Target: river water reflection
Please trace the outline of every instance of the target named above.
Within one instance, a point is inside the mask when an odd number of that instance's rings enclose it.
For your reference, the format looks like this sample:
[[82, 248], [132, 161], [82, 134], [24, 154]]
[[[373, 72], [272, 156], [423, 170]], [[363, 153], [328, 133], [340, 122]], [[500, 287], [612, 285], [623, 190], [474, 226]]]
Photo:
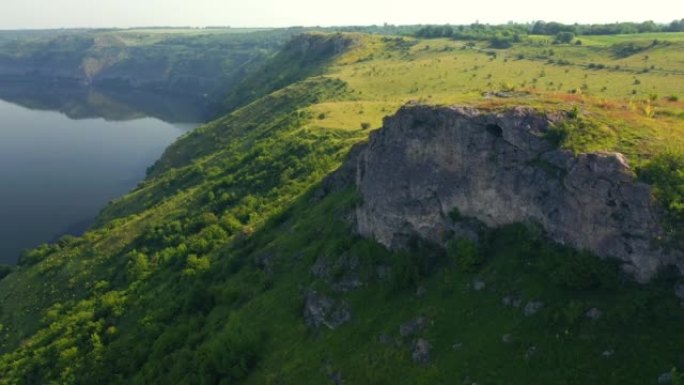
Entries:
[[155, 95], [132, 94], [128, 100], [85, 89], [38, 88], [27, 85], [4, 85], [0, 82], [0, 263], [15, 263], [22, 249], [48, 242], [65, 233], [77, 234], [83, 231], [106, 203], [132, 189], [144, 178], [146, 170], [172, 141], [203, 119], [201, 108], [194, 109], [192, 102]]

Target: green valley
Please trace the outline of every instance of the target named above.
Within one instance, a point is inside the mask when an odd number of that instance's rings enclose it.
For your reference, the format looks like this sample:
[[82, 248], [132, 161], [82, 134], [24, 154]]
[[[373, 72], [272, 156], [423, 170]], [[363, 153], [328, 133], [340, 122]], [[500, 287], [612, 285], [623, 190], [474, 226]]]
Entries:
[[[413, 236], [400, 247], [390, 247], [358, 232], [359, 208], [368, 203], [358, 185], [364, 171], [356, 154], [393, 127], [387, 117], [414, 106], [458, 106], [496, 115], [522, 107], [553, 119], [542, 139], [569, 157], [589, 153], [620, 152], [630, 164], [629, 182], [651, 184], [653, 202], [662, 230], [656, 247], [680, 253], [684, 236], [684, 32], [663, 31], [617, 34], [580, 34], [560, 43], [560, 33], [515, 35], [504, 26], [474, 37], [410, 27], [331, 28], [243, 31], [215, 30], [121, 30], [66, 34], [58, 44], [39, 35], [27, 44], [0, 35], [0, 75], [6, 63], [47, 55], [70, 76], [113, 84], [136, 73], [126, 86], [157, 87], [205, 95], [223, 115], [180, 137], [151, 168], [136, 189], [105, 206], [92, 227], [80, 237], [67, 236], [24, 253], [17, 267], [0, 281], [0, 384], [682, 384], [684, 367], [684, 286], [681, 260], [663, 264], [649, 283], [637, 283], [619, 261], [552, 241], [539, 223], [512, 223], [494, 228], [456, 209], [440, 219], [454, 228], [464, 227], [472, 238], [446, 231], [440, 242]], [[560, 166], [541, 158], [519, 166], [547, 171], [549, 179], [565, 177]], [[501, 126], [477, 122], [500, 138]], [[415, 159], [430, 152], [416, 144]], [[415, 129], [429, 125], [415, 117]]]

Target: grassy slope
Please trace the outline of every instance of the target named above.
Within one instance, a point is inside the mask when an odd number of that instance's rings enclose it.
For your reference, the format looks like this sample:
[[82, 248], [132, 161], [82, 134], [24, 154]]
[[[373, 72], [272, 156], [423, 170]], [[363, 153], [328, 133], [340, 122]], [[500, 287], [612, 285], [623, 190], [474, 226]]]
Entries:
[[[354, 90], [353, 99], [346, 103], [321, 104], [311, 107], [314, 114], [325, 112], [327, 117], [317, 125], [324, 128], [340, 127], [358, 128], [364, 120], [377, 127], [383, 117], [408, 101], [417, 100], [433, 104], [463, 103], [494, 107], [518, 104], [528, 104], [547, 110], [568, 109], [575, 105], [586, 115], [608, 126], [611, 141], [597, 145], [577, 146], [577, 150], [614, 150], [622, 152], [638, 163], [656, 153], [669, 149], [681, 151], [684, 147], [682, 85], [684, 81], [684, 34], [661, 34], [647, 37], [649, 42], [656, 37], [673, 39], [669, 45], [652, 47], [625, 58], [614, 58], [612, 44], [626, 41], [628, 37], [594, 38], [593, 45], [540, 45], [533, 43], [519, 45], [507, 50], [495, 50], [485, 48], [465, 49], [464, 43], [442, 39], [417, 41], [410, 48], [388, 49], [393, 46], [404, 47], [408, 45], [384, 41], [380, 38], [369, 39], [367, 52], [353, 52], [329, 76], [342, 79]], [[491, 100], [481, 95], [486, 92], [495, 92], [503, 89], [512, 89], [531, 93], [525, 97]], [[603, 64], [605, 69], [589, 69], [589, 64]], [[643, 71], [647, 64], [655, 66], [656, 70]], [[668, 101], [668, 96], [677, 96], [680, 101]], [[568, 64], [558, 65], [557, 60], [565, 60]]]
[[[491, 56], [488, 49], [462, 49], [463, 43], [444, 40], [417, 41], [367, 36], [319, 76], [290, 85], [196, 131], [170, 148], [140, 187], [105, 209], [97, 227], [79, 239], [65, 239], [27, 254], [28, 264], [1, 281], [0, 328], [0, 383], [220, 383], [322, 383], [339, 370], [346, 383], [522, 383], [653, 383], [660, 372], [682, 365], [683, 311], [671, 294], [672, 280], [637, 288], [622, 280], [607, 266], [590, 263], [571, 252], [557, 249], [515, 227], [501, 231], [479, 251], [487, 261], [473, 273], [456, 269], [454, 257], [425, 247], [410, 254], [392, 255], [371, 242], [352, 237], [346, 217], [356, 200], [353, 192], [339, 192], [320, 200], [304, 194], [341, 163], [351, 145], [367, 137], [362, 122], [378, 128], [383, 117], [408, 100], [418, 99], [434, 103], [467, 103], [493, 108], [522, 103], [545, 109], [568, 109], [575, 104], [590, 120], [608, 125], [599, 140], [584, 140], [595, 131], [575, 130], [567, 145], [578, 149], [621, 150], [638, 164], [667, 149], [681, 149], [684, 134], [682, 102], [665, 101], [662, 96], [681, 93], [681, 35], [669, 46], [649, 48], [649, 58], [659, 70], [645, 73], [588, 69], [585, 61], [613, 66], [630, 58], [614, 58], [605, 45], [616, 42], [602, 37], [578, 47], [519, 45]], [[349, 303], [353, 321], [335, 331], [306, 329], [302, 317], [303, 292], [312, 288]], [[358, 275], [366, 286], [350, 293], [334, 293], [331, 283], [348, 273], [343, 266], [326, 279], [311, 276], [311, 265], [320, 258], [335, 262], [345, 255], [359, 257]], [[515, 293], [525, 301], [542, 300], [547, 306], [532, 318], [501, 304], [502, 296]], [[421, 335], [433, 345], [432, 362], [426, 367], [411, 362], [410, 344]], [[424, 313], [432, 324], [416, 336], [399, 338], [399, 324]], [[481, 92], [501, 90], [501, 85], [530, 92], [518, 98], [484, 98]], [[575, 62], [564, 66], [547, 63], [548, 49]], [[586, 319], [583, 312], [596, 306], [605, 314], [597, 322]], [[563, 276], [588, 277], [583, 284], [568, 288]], [[378, 279], [377, 267], [391, 266], [393, 274], [385, 280]], [[487, 284], [486, 290], [473, 291], [471, 283], [476, 276]], [[378, 338], [383, 332], [399, 342], [385, 345]], [[584, 81], [590, 86], [579, 94], [562, 92], [581, 87]], [[651, 102], [652, 86], [662, 94]], [[421, 297], [415, 295], [418, 286], [427, 289]], [[608, 77], [607, 90], [597, 87]], [[631, 84], [637, 75], [642, 84]]]

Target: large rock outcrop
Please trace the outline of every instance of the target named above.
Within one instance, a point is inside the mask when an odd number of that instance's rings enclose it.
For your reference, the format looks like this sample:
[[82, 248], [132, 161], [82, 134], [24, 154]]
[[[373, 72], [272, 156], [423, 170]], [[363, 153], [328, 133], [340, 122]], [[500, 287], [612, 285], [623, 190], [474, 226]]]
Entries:
[[681, 251], [664, 251], [653, 242], [662, 232], [649, 185], [638, 182], [624, 157], [617, 153], [574, 154], [557, 148], [544, 138], [552, 123], [550, 118], [531, 109], [519, 108], [501, 112], [488, 112], [466, 107], [405, 106], [394, 116], [385, 119], [384, 127], [372, 134], [368, 143], [355, 150], [343, 171], [356, 174], [356, 183], [363, 200], [356, 213], [358, 230], [362, 235], [371, 237], [392, 249], [401, 248], [409, 238], [416, 235], [437, 242], [443, 242], [446, 234], [455, 228], [448, 215], [456, 208], [462, 216], [473, 217], [492, 227], [518, 222], [533, 222], [541, 225], [550, 238], [560, 243], [591, 251], [599, 256], [621, 259], [625, 270], [631, 272], [640, 281], [648, 281], [664, 265], [677, 265], [682, 271], [684, 258]]

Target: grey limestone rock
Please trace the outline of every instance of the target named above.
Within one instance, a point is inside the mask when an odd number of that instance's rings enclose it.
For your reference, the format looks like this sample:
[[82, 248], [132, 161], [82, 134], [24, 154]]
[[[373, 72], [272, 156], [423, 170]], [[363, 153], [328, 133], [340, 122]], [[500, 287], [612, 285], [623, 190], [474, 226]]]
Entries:
[[543, 302], [537, 301], [529, 301], [525, 306], [523, 310], [523, 312], [525, 316], [531, 316], [535, 314], [541, 310], [544, 306]]
[[314, 277], [325, 280], [335, 292], [342, 293], [349, 292], [362, 287], [364, 283], [360, 280], [359, 272], [360, 262], [358, 257], [346, 254], [344, 254], [332, 263], [329, 258], [323, 257], [318, 257], [316, 261], [309, 271]]
[[420, 338], [415, 341], [413, 345], [412, 356], [413, 361], [418, 364], [425, 365], [429, 364], [430, 360], [430, 353], [432, 346], [427, 340]]
[[327, 297], [314, 291], [308, 291], [304, 297], [304, 309], [303, 313], [306, 324], [313, 329], [318, 329], [322, 326], [326, 326], [330, 329], [336, 329], [346, 323], [351, 319], [351, 313], [347, 305], [343, 302], [334, 300]]
[[601, 318], [603, 314], [602, 311], [597, 308], [594, 307], [594, 308], [589, 309], [585, 314], [586, 317], [594, 321], [595, 321]]
[[420, 332], [428, 326], [429, 320], [424, 316], [420, 316], [416, 318], [408, 321], [400, 325], [399, 332], [401, 337], [405, 337], [414, 335]]
[[477, 278], [472, 281], [472, 286], [473, 290], [477, 291], [481, 291], [485, 289], [486, 287], [486, 283], [480, 279], [478, 278]]
[[682, 300], [684, 300], [684, 284], [679, 284], [677, 285], [676, 285], [674, 290], [676, 297]]
[[670, 384], [672, 381], [672, 373], [670, 372], [664, 372], [660, 374], [657, 380], [657, 383], [660, 384]]
[[458, 230], [448, 215], [456, 209], [462, 216], [476, 219], [490, 227], [522, 222], [539, 224], [550, 238], [559, 243], [590, 251], [602, 258], [612, 257], [621, 260], [623, 269], [642, 282], [649, 281], [663, 265], [675, 265], [684, 270], [684, 253], [680, 250], [665, 250], [652, 241], [663, 234], [649, 185], [637, 181], [624, 156], [618, 153], [594, 153], [576, 154], [556, 148], [545, 136], [555, 119], [528, 108], [517, 108], [497, 112], [485, 111], [467, 107], [435, 107], [412, 105], [403, 107], [396, 115], [385, 119], [383, 128], [371, 134], [369, 142], [354, 149], [347, 164], [341, 169], [340, 178], [349, 179], [354, 167], [356, 185], [362, 196], [362, 203], [356, 210], [357, 231], [362, 235], [373, 238], [390, 249], [400, 249], [415, 235], [441, 244], [449, 234]]
[[502, 304], [506, 306], [515, 307], [513, 308], [518, 308], [520, 307], [522, 303], [522, 299], [517, 295], [507, 295], [502, 298]]

